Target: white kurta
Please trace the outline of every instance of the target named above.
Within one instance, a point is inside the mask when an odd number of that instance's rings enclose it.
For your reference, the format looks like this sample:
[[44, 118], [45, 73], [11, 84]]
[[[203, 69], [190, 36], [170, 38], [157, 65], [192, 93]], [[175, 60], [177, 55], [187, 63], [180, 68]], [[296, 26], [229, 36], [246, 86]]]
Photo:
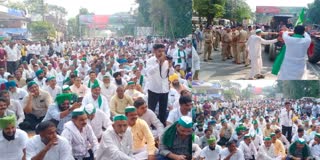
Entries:
[[110, 83], [109, 87], [106, 87], [103, 83], [101, 86], [101, 94], [105, 96], [107, 98], [108, 102], [109, 104], [113, 95], [114, 96], [116, 93], [116, 89], [117, 89], [116, 85], [115, 85], [112, 83]]
[[202, 149], [200, 153], [200, 157], [205, 159], [206, 160], [220, 160], [220, 151], [222, 150], [221, 146], [217, 145], [215, 146], [215, 150], [212, 150], [208, 147], [210, 146], [207, 146]]
[[116, 134], [112, 126], [109, 126], [107, 130], [103, 133], [102, 138], [99, 149], [98, 149], [96, 158], [100, 160], [134, 160], [132, 152], [133, 140], [132, 134], [129, 128], [128, 128], [124, 134], [122, 139]]
[[[244, 157], [243, 152], [239, 149], [237, 149], [237, 152], [230, 157], [230, 160], [245, 160]], [[225, 148], [223, 149], [222, 149], [220, 153], [221, 157], [221, 159], [225, 159], [230, 153], [228, 149], [229, 148]]]
[[[57, 134], [58, 140], [58, 144], [52, 147], [51, 148], [46, 154], [44, 158], [44, 160], [72, 160], [74, 159], [72, 155], [72, 149], [70, 145], [66, 139], [58, 135]], [[41, 137], [39, 135], [35, 135], [35, 136], [28, 140], [26, 150], [26, 154], [27, 160], [30, 160], [45, 148], [46, 145], [41, 141]]]
[[55, 100], [55, 99], [57, 95], [62, 93], [62, 91], [61, 87], [57, 86], [56, 85], [54, 89], [49, 86], [44, 86], [43, 89], [44, 90], [48, 92], [53, 100]]
[[250, 159], [254, 158], [251, 156], [255, 156], [257, 155], [257, 151], [253, 143], [252, 142], [248, 145], [243, 141], [241, 141], [239, 147], [239, 149], [243, 152], [245, 159]]
[[314, 143], [314, 139], [312, 140], [311, 140], [309, 144], [311, 152], [311, 155], [317, 158], [318, 159], [320, 159], [320, 144], [312, 145]]
[[306, 74], [307, 69], [306, 66], [306, 61], [307, 51], [310, 45], [311, 41], [311, 39], [308, 33], [304, 33], [304, 38], [298, 38], [292, 37], [288, 35], [288, 31], [283, 33], [283, 38], [286, 45], [286, 49], [285, 56], [280, 69], [278, 77], [278, 80], [300, 80], [307, 79]]
[[263, 66], [262, 61], [261, 50], [261, 44], [270, 44], [275, 43], [279, 40], [276, 39], [272, 40], [266, 40], [257, 35], [253, 35], [248, 39], [247, 44], [249, 52], [249, 58], [251, 61], [251, 68], [249, 76], [249, 78], [255, 78], [253, 77], [257, 74], [261, 74], [262, 66]]
[[22, 106], [23, 100], [23, 98], [28, 95], [28, 92], [25, 90], [20, 88], [16, 88], [16, 92], [13, 92], [9, 91], [10, 97], [12, 99], [19, 101], [19, 102]]
[[89, 94], [85, 95], [82, 101], [82, 105], [83, 107], [87, 105], [88, 104], [92, 104], [98, 109], [100, 109], [107, 114], [108, 117], [110, 117], [110, 110], [107, 99], [102, 95], [100, 95], [102, 99], [102, 103], [100, 107], [99, 105], [98, 98], [95, 100], [93, 99], [92, 94], [93, 93], [87, 93]]
[[[175, 65], [180, 64], [180, 68], [182, 69], [186, 69], [186, 60], [187, 56], [186, 58], [187, 54], [186, 51], [180, 51], [180, 57], [179, 54], [179, 49], [177, 49], [173, 54], [173, 60], [175, 63]], [[181, 62], [179, 64], [178, 59], [181, 58]]]
[[112, 124], [111, 119], [110, 121], [110, 117], [101, 110], [96, 110], [95, 117], [90, 121], [89, 121], [94, 133], [98, 139], [101, 138], [103, 132], [103, 128], [106, 129]]
[[192, 47], [192, 73], [195, 73], [195, 71], [200, 70], [200, 58], [194, 47]]
[[[148, 109], [147, 109], [146, 113], [141, 116], [140, 118], [146, 121], [146, 122], [150, 128], [150, 129], [152, 132], [155, 138], [156, 136], [161, 137], [162, 133], [163, 135], [164, 128], [163, 124], [161, 122], [157, 117], [156, 115], [152, 110]], [[151, 125], [153, 125], [156, 129], [156, 131], [155, 131], [151, 129]]]
[[81, 133], [79, 130], [72, 121], [68, 121], [70, 122], [65, 123], [63, 132], [62, 132], [61, 136], [65, 137], [72, 146], [72, 155], [76, 158], [83, 158], [88, 157], [90, 156], [88, 152], [89, 149], [92, 149], [93, 153], [95, 153], [99, 146], [99, 144], [95, 135], [90, 125], [86, 125], [83, 129], [83, 130]]
[[18, 125], [19, 124], [24, 121], [25, 117], [23, 109], [21, 105], [18, 101], [11, 99], [10, 100], [10, 106], [9, 104], [8, 109], [14, 112], [15, 112], [15, 113], [17, 120], [16, 124]]
[[259, 152], [258, 150], [257, 158], [255, 159], [262, 160], [281, 160], [281, 156], [277, 156], [275, 153], [274, 147], [272, 143], [271, 145], [268, 149], [263, 143], [263, 145], [259, 147]]
[[16, 128], [15, 139], [11, 141], [9, 141], [3, 137], [3, 133], [1, 131], [0, 138], [0, 153], [1, 157], [0, 159], [7, 160], [15, 160], [22, 159], [23, 155], [23, 150], [24, 148], [25, 150], [28, 138], [28, 137], [26, 132]]

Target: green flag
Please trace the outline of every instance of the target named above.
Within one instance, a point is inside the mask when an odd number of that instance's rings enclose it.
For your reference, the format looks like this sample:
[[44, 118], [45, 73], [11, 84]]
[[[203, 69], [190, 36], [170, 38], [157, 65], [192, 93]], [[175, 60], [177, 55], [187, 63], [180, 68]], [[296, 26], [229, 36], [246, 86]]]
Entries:
[[303, 8], [300, 13], [295, 25], [295, 26], [299, 25], [302, 25], [304, 21], [304, 10], [306, 9]]

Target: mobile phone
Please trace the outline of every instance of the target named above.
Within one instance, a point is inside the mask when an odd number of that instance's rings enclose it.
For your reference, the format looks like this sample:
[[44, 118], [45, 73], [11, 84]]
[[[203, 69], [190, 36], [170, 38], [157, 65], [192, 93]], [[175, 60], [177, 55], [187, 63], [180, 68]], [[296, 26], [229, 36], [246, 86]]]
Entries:
[[84, 97], [78, 97], [77, 102], [80, 103], [82, 102], [83, 98]]

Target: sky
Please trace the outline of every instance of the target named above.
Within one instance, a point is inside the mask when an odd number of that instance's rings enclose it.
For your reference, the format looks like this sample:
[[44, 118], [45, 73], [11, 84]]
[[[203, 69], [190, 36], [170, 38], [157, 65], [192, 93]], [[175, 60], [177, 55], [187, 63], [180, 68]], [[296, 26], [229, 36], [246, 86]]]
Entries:
[[246, 1], [254, 13], [256, 9], [256, 6], [283, 6], [300, 7], [307, 7], [307, 4], [314, 2], [314, 0], [246, 0]]
[[[110, 15], [119, 12], [128, 12], [132, 6], [134, 4], [135, 0], [43, 0], [46, 2], [44, 3], [52, 4], [64, 7], [68, 12], [67, 18], [74, 17], [78, 14], [80, 8], [86, 8], [90, 11], [88, 12], [93, 12], [97, 15]], [[21, 0], [16, 0], [19, 1], [23, 1]]]
[[248, 85], [249, 84], [253, 85], [251, 86], [260, 87], [272, 86], [277, 82], [274, 80], [232, 80], [230, 81], [235, 82], [240, 84], [242, 88], [246, 88]]

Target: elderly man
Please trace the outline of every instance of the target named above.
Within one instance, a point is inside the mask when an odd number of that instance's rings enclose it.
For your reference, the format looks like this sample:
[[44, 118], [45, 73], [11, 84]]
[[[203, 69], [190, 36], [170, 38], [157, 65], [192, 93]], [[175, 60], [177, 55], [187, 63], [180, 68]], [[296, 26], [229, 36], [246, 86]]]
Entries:
[[2, 132], [0, 135], [0, 145], [1, 151], [0, 149], [1, 159], [7, 160], [10, 160], [25, 159], [26, 145], [28, 138], [27, 133], [21, 130], [16, 128], [16, 119], [14, 115], [10, 115], [12, 116], [8, 116], [1, 118], [0, 119], [0, 129]]
[[169, 126], [175, 122], [178, 121], [181, 116], [187, 116], [191, 117], [192, 100], [190, 96], [183, 96], [179, 98], [179, 101], [180, 107], [170, 111], [167, 120], [166, 125]]
[[264, 142], [258, 149], [257, 159], [266, 160], [281, 160], [281, 156], [276, 154], [275, 151], [274, 147], [271, 141], [271, 138], [269, 137], [265, 137], [264, 140]]
[[50, 120], [54, 122], [57, 126], [57, 131], [60, 135], [62, 133], [64, 124], [69, 121], [71, 120], [71, 115], [72, 111], [80, 107], [81, 105], [81, 103], [75, 102], [72, 104], [72, 100], [73, 94], [68, 93], [64, 93], [59, 95], [55, 98], [56, 103], [50, 105], [46, 114], [43, 120], [44, 121]]
[[134, 103], [134, 105], [137, 110], [138, 115], [141, 119], [145, 120], [150, 128], [151, 130], [152, 126], [154, 126], [156, 130], [152, 130], [154, 137], [161, 137], [162, 133], [163, 135], [164, 127], [163, 125], [152, 110], [148, 109], [148, 107], [144, 99], [140, 98], [138, 98]]
[[100, 109], [107, 114], [108, 117], [110, 117], [110, 111], [107, 99], [102, 95], [101, 94], [101, 89], [99, 84], [97, 83], [96, 83], [91, 86], [91, 93], [86, 94], [83, 99], [82, 104], [84, 106], [91, 103], [92, 104], [96, 107], [94, 108]]
[[142, 99], [145, 95], [139, 91], [134, 88], [135, 84], [133, 81], [129, 81], [127, 87], [127, 88], [124, 94], [125, 94], [133, 98], [133, 100], [135, 100], [140, 97], [142, 97]]
[[151, 132], [147, 123], [143, 120], [139, 118], [135, 107], [133, 106], [129, 106], [125, 108], [125, 114], [128, 118], [128, 124], [131, 128], [131, 130], [133, 137], [133, 153], [135, 158], [140, 159], [146, 159], [151, 160], [155, 159], [155, 154], [156, 150], [154, 138]]
[[220, 152], [222, 149], [222, 147], [216, 144], [216, 138], [212, 137], [211, 138], [207, 140], [208, 146], [204, 147], [201, 152], [200, 155], [200, 160], [220, 160]]
[[179, 94], [182, 90], [186, 90], [187, 88], [185, 85], [181, 84], [179, 80], [179, 76], [176, 74], [171, 75], [169, 78], [170, 83], [171, 81], [171, 87], [174, 88]]
[[107, 129], [111, 124], [110, 116], [109, 118], [108, 115], [101, 110], [97, 109], [92, 104], [88, 103], [84, 108], [85, 113], [87, 114], [89, 123], [91, 126], [96, 137], [97, 137], [98, 141], [100, 141], [103, 131]]
[[48, 92], [42, 90], [36, 82], [32, 81], [27, 84], [29, 93], [23, 100], [25, 116], [25, 120], [19, 125], [21, 129], [26, 130], [34, 130], [36, 125], [37, 125], [41, 122], [45, 115], [48, 109], [48, 107], [52, 102], [51, 96], [50, 96]]
[[226, 143], [226, 148], [222, 149], [220, 153], [221, 157], [221, 159], [232, 160], [245, 160], [244, 155], [242, 151], [243, 150], [238, 149], [236, 145], [237, 142], [235, 141], [230, 141]]
[[77, 108], [79, 109], [75, 109], [72, 113], [72, 121], [67, 122], [64, 126], [64, 129], [61, 135], [67, 139], [70, 145], [71, 143], [72, 147], [72, 153], [73, 157], [77, 160], [93, 160], [95, 156], [94, 152], [95, 153], [99, 146], [96, 136], [95, 136], [91, 126], [87, 124], [87, 120], [88, 118], [86, 114], [83, 109], [84, 108]]
[[133, 104], [133, 99], [130, 97], [124, 94], [124, 88], [123, 86], [119, 86], [116, 91], [118, 93], [111, 98], [110, 106], [111, 114], [113, 115], [120, 114], [124, 114], [125, 108], [128, 106], [132, 106]]
[[26, 148], [26, 154], [27, 160], [44, 160], [42, 159], [49, 160], [75, 160], [72, 156], [72, 149], [70, 145], [66, 139], [56, 134], [56, 128], [54, 123], [50, 121], [45, 121], [40, 123], [37, 127], [37, 132], [40, 134], [34, 136], [30, 139], [28, 140]]
[[124, 160], [131, 160], [135, 159], [133, 156], [132, 149], [133, 143], [133, 139], [131, 131], [128, 127], [127, 117], [123, 115], [117, 115], [113, 117], [113, 122], [112, 126], [109, 126], [107, 130], [103, 133], [102, 138], [99, 149], [98, 148], [97, 155], [97, 159], [102, 160], [109, 160], [112, 156], [112, 159], [117, 160], [119, 159]]
[[181, 116], [179, 120], [175, 122], [170, 126], [167, 127], [162, 136], [160, 140], [159, 155], [157, 158], [159, 160], [182, 159], [191, 159], [192, 155], [192, 128], [193, 124], [192, 122], [192, 118], [187, 116]]
[[103, 76], [103, 84], [101, 84], [101, 94], [105, 96], [107, 98], [108, 102], [110, 102], [112, 97], [116, 94], [117, 87], [116, 86], [114, 83], [111, 83], [111, 77], [107, 75], [105, 76]]

